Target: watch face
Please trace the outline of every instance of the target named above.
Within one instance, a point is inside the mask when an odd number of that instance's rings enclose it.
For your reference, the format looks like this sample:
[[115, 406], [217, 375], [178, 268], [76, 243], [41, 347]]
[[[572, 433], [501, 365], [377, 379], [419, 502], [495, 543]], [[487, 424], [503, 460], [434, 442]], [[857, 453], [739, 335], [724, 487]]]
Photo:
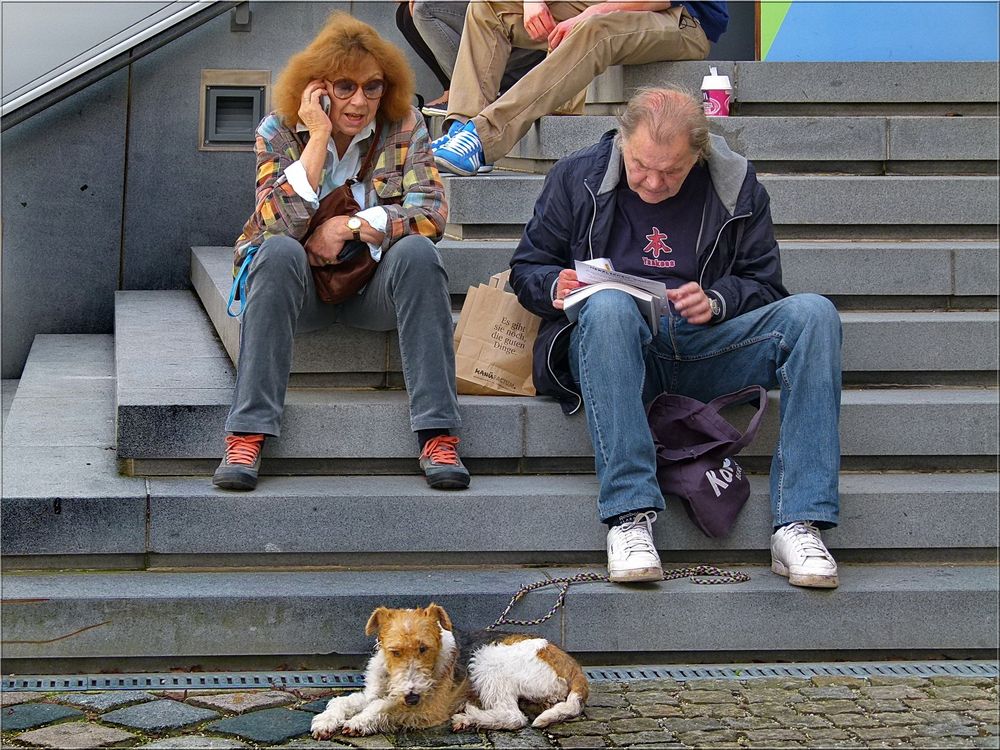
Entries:
[[347, 226], [350, 229], [354, 231], [361, 229], [362, 224], [361, 220], [357, 217], [352, 217], [348, 219]]

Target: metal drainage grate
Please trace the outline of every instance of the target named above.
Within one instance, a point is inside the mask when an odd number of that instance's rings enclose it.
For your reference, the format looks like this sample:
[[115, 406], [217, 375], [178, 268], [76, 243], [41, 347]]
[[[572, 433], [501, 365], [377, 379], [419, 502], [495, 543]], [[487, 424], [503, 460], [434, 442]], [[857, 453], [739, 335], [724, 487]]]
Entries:
[[[319, 671], [283, 672], [171, 673], [56, 676], [52, 675], [4, 676], [0, 685], [3, 691], [62, 692], [128, 690], [230, 690], [363, 687], [365, 678], [361, 671], [323, 672]], [[922, 677], [945, 676], [998, 678], [998, 662], [943, 661], [939, 662], [895, 662], [749, 665], [696, 665], [665, 667], [647, 666], [590, 668], [584, 669], [588, 679], [594, 682], [670, 679], [681, 681], [700, 679], [731, 680], [750, 680], [762, 678], [808, 678], [816, 676], [887, 677]]]
[[590, 668], [585, 670], [588, 679], [595, 682], [670, 679], [681, 681], [700, 679], [733, 680], [747, 680], [778, 677], [793, 678], [808, 678], [816, 676], [844, 676], [864, 678], [874, 676], [903, 677], [920, 677], [947, 676], [996, 678], [998, 674], [998, 662], [972, 662], [952, 661], [948, 662], [896, 662], [746, 665], [698, 665], [667, 667], [654, 667]]

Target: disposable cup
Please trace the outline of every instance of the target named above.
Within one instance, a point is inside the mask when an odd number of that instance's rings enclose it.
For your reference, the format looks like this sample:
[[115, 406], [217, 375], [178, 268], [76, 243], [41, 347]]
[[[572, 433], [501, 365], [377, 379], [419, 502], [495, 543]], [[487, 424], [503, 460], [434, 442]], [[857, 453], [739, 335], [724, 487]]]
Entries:
[[701, 88], [705, 115], [709, 117], [724, 117], [730, 115], [730, 104], [732, 93], [732, 87], [729, 77], [725, 75], [719, 75], [716, 67], [710, 67], [710, 74], [705, 76]]

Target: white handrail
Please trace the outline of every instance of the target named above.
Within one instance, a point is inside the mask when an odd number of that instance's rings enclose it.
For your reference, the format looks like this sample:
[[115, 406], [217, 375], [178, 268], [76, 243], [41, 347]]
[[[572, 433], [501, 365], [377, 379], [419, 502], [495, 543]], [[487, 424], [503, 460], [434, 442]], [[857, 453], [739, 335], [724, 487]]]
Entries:
[[54, 90], [68, 82], [177, 24], [214, 4], [214, 0], [197, 0], [179, 11], [106, 50], [41, 84], [30, 91], [17, 97], [3, 105], [0, 114], [5, 117], [22, 106]]

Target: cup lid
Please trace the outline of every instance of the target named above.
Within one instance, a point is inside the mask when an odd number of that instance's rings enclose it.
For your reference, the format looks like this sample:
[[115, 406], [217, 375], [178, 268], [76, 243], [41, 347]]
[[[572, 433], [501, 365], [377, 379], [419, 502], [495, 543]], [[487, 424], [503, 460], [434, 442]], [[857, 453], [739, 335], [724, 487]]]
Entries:
[[710, 67], [710, 74], [705, 76], [701, 85], [702, 90], [717, 90], [721, 89], [732, 90], [730, 79], [727, 75], [719, 75], [717, 67]]

